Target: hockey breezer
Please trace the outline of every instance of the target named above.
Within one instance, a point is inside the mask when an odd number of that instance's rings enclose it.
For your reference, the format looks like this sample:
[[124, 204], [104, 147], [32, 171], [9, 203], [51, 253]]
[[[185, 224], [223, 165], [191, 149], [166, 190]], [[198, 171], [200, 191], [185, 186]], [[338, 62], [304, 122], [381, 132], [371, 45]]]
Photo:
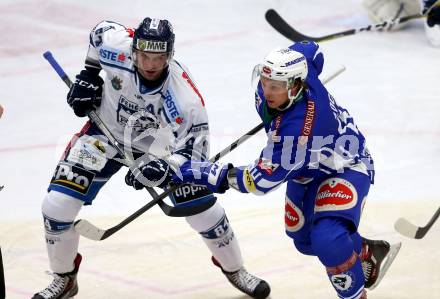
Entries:
[[[157, 204], [160, 206], [165, 213], [175, 211], [176, 208], [165, 204], [163, 200], [173, 192], [183, 185], [176, 185], [171, 187], [159, 195], [158, 195], [152, 187], [152, 191], [147, 189], [153, 197], [153, 200], [152, 200], [118, 224], [108, 229], [100, 229], [89, 221], [82, 219], [75, 221], [75, 230], [81, 235], [89, 239], [97, 241], [104, 240], [118, 231], [137, 218], [145, 212]], [[261, 123], [236, 140], [230, 145], [221, 151], [209, 160], [211, 162], [215, 162], [233, 150], [245, 141], [258, 132], [265, 126]], [[57, 62], [50, 51], [46, 51], [43, 55], [48, 61], [65, 83], [70, 86], [72, 83], [71, 81], [61, 67]], [[111, 134], [93, 110], [88, 115], [100, 128], [103, 127], [103, 132], [108, 138], [110, 142], [117, 148], [119, 144]], [[334, 78], [345, 70], [344, 65], [333, 73], [321, 81], [326, 83]], [[198, 208], [197, 206], [193, 208]]]
[[266, 12], [265, 17], [268, 23], [277, 31], [288, 39], [292, 41], [297, 42], [305, 40], [309, 40], [317, 42], [327, 41], [335, 39], [346, 36], [357, 34], [361, 32], [370, 31], [382, 31], [387, 29], [392, 28], [398, 24], [406, 23], [411, 20], [422, 18], [427, 16], [431, 10], [440, 0], [439, 0], [424, 13], [422, 14], [416, 14], [383, 22], [382, 23], [374, 24], [358, 28], [351, 29], [344, 31], [316, 37], [305, 35], [301, 33], [288, 24], [274, 9], [270, 9]]
[[418, 239], [422, 239], [440, 216], [440, 206], [435, 213], [429, 221], [424, 227], [420, 227], [413, 224], [406, 219], [404, 218], [399, 218], [396, 222], [394, 226], [396, 230], [397, 231], [401, 234], [409, 238]]

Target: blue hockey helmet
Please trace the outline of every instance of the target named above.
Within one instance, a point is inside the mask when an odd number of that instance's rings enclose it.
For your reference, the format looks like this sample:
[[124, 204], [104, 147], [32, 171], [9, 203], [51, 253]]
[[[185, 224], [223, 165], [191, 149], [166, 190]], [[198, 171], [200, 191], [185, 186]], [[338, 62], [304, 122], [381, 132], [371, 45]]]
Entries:
[[171, 24], [168, 20], [152, 18], [146, 17], [135, 30], [133, 38], [133, 50], [145, 52], [160, 53], [167, 53], [170, 60], [172, 58], [174, 51], [174, 45], [175, 35], [173, 32], [173, 28]]

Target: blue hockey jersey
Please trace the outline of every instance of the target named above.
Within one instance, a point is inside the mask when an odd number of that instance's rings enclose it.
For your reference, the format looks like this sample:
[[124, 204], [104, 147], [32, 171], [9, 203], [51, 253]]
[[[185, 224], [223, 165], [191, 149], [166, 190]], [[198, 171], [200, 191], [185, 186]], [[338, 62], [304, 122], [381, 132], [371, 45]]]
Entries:
[[323, 54], [318, 51], [319, 46], [311, 41], [292, 44], [291, 49], [302, 53], [306, 57], [308, 68], [308, 74], [305, 81], [306, 87], [303, 92], [302, 99], [284, 111], [275, 111], [268, 108], [260, 83], [255, 94], [256, 108], [264, 124], [268, 139], [265, 147], [262, 151], [259, 158], [254, 164], [237, 168], [236, 172], [238, 189], [242, 192], [251, 192], [257, 194], [264, 194], [278, 187], [284, 182], [291, 180], [299, 183], [306, 184], [316, 179], [322, 179], [344, 171], [350, 169], [361, 172], [370, 177], [373, 184], [374, 171], [373, 162], [365, 144], [365, 139], [347, 110], [339, 106], [320, 81], [318, 77], [322, 70], [324, 62]]

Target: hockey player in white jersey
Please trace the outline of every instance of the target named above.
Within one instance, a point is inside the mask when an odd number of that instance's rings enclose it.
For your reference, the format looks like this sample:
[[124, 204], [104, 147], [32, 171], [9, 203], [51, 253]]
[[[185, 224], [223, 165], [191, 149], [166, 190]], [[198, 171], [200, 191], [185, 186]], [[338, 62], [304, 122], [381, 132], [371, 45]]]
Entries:
[[[376, 23], [381, 23], [386, 21], [395, 20], [395, 19], [427, 12], [432, 6], [432, 8], [428, 14], [425, 23], [425, 30], [427, 38], [432, 45], [436, 46], [440, 46], [440, 3], [436, 3], [436, 0], [424, 0], [422, 1], [418, 0], [363, 0], [363, 4], [367, 11], [371, 20]], [[402, 23], [389, 28], [391, 30], [397, 30], [403, 28], [406, 23]]]
[[[116, 138], [136, 160], [136, 166], [130, 169], [125, 178], [126, 184], [142, 190], [145, 186], [167, 188], [174, 170], [193, 156], [204, 160], [209, 154], [208, 122], [204, 101], [187, 70], [173, 58], [175, 37], [171, 24], [166, 20], [145, 18], [135, 31], [116, 23], [107, 21], [99, 23], [90, 33], [90, 43], [84, 69], [78, 75], [67, 96], [67, 100], [77, 116], [83, 117], [93, 108]], [[48, 256], [54, 279], [46, 288], [34, 295], [33, 299], [70, 298], [78, 293], [77, 276], [82, 257], [78, 252], [79, 234], [74, 230], [73, 223], [82, 206], [90, 204], [107, 181], [123, 166], [120, 159], [97, 127], [89, 121], [69, 144], [55, 171], [42, 205]], [[214, 264], [219, 267], [233, 286], [254, 298], [266, 298], [270, 292], [269, 284], [245, 270], [237, 240], [222, 207], [217, 202], [207, 210], [185, 218], [190, 226], [199, 233], [211, 252]], [[190, 201], [213, 200], [214, 196], [207, 188], [193, 187], [190, 195], [178, 190], [172, 196], [173, 202], [184, 205]], [[105, 81], [98, 75], [102, 69], [105, 73]]]

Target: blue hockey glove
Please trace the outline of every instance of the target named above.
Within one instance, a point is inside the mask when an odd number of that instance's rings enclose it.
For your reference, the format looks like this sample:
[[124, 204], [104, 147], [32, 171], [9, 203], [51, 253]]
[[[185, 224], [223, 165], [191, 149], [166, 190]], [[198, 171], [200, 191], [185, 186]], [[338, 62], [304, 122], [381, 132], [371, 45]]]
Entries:
[[88, 70], [82, 70], [76, 77], [76, 81], [71, 87], [67, 95], [67, 101], [74, 111], [75, 115], [82, 117], [86, 116], [87, 112], [95, 107], [100, 105], [102, 97], [102, 86], [104, 83], [103, 79], [96, 74], [96, 75]]
[[180, 174], [173, 174], [173, 181], [177, 183], [190, 183], [198, 185], [203, 185], [215, 193], [224, 193], [229, 187], [227, 179], [227, 174], [229, 169], [233, 168], [233, 164], [228, 164], [214, 163], [206, 161], [186, 161], [180, 168]]
[[132, 186], [137, 190], [143, 189], [145, 187], [156, 187], [165, 188], [172, 179], [174, 173], [167, 162], [161, 159], [146, 162], [142, 161], [133, 171], [129, 170], [125, 177], [125, 181], [127, 185]]

